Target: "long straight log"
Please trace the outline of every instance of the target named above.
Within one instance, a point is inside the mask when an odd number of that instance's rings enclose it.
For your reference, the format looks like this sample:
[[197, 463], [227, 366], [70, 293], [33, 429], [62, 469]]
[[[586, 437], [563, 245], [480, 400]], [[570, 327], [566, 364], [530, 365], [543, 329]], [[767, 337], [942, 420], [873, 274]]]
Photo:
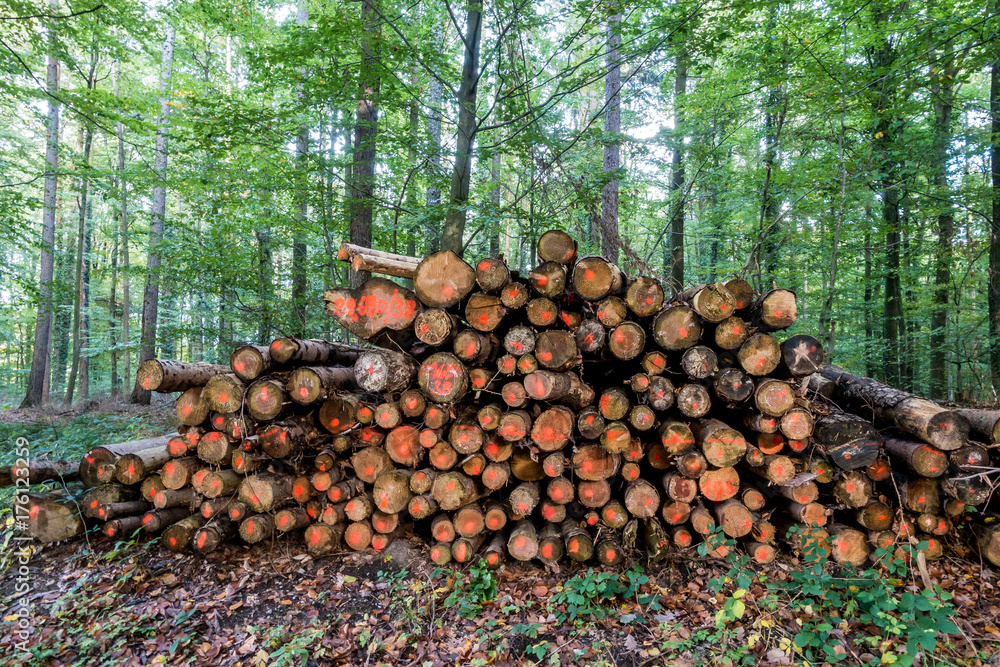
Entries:
[[872, 379], [854, 375], [836, 366], [824, 365], [818, 372], [824, 377], [836, 383], [838, 394], [849, 407], [864, 416], [870, 416], [891, 424], [902, 431], [946, 451], [957, 449], [967, 443], [970, 423], [958, 412], [941, 407], [930, 401], [883, 384]]

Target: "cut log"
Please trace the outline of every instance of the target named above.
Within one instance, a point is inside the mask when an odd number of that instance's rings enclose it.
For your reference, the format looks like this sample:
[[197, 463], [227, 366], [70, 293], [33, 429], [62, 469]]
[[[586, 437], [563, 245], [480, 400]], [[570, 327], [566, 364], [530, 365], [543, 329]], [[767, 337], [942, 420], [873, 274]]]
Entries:
[[642, 479], [630, 482], [626, 488], [624, 498], [625, 506], [631, 515], [638, 518], [647, 519], [655, 517], [660, 506], [660, 496], [653, 485]]
[[753, 394], [755, 387], [752, 379], [740, 369], [730, 367], [720, 370], [715, 376], [713, 383], [715, 395], [727, 404], [733, 404], [745, 401]]
[[188, 426], [197, 426], [201, 424], [208, 418], [210, 411], [208, 403], [203, 397], [204, 386], [197, 386], [189, 389], [182, 393], [178, 398], [175, 405], [175, 414], [182, 424]]
[[235, 374], [242, 380], [248, 383], [277, 368], [279, 364], [271, 359], [270, 346], [244, 345], [235, 349], [230, 357], [230, 366]]
[[472, 291], [476, 284], [476, 271], [451, 250], [443, 250], [431, 254], [420, 261], [413, 276], [414, 290], [421, 303], [430, 307], [447, 308], [458, 303]]
[[267, 514], [257, 514], [246, 517], [239, 525], [239, 535], [247, 544], [255, 544], [271, 538], [274, 533], [274, 523], [272, 517]]
[[561, 530], [565, 546], [566, 555], [572, 560], [579, 562], [586, 562], [593, 556], [594, 548], [594, 544], [593, 539], [586, 529], [572, 522], [568, 521], [563, 523]]
[[568, 331], [554, 330], [542, 331], [537, 337], [534, 354], [541, 366], [552, 371], [566, 371], [580, 362], [580, 356], [574, 335]]
[[577, 243], [570, 235], [561, 230], [548, 230], [540, 236], [537, 245], [537, 255], [545, 261], [557, 262], [566, 265], [572, 264], [576, 258], [577, 248]]
[[241, 408], [246, 387], [242, 380], [233, 373], [223, 373], [212, 376], [205, 385], [203, 396], [212, 411], [220, 413], [227, 413], [236, 412]]
[[724, 533], [729, 537], [738, 538], [750, 534], [753, 527], [753, 519], [750, 510], [738, 500], [734, 498], [725, 501], [714, 506], [713, 512]]
[[566, 268], [562, 264], [555, 262], [545, 262], [530, 270], [528, 275], [529, 281], [534, 290], [542, 296], [550, 298], [559, 296], [564, 292], [567, 280]]
[[236, 451], [235, 444], [226, 434], [214, 431], [204, 435], [200, 440], [197, 452], [197, 457], [204, 462], [216, 465], [221, 465], [230, 462], [234, 451]]
[[638, 323], [626, 321], [613, 328], [608, 335], [607, 344], [609, 351], [617, 358], [623, 361], [627, 361], [637, 357], [644, 351], [646, 340], [645, 331]]
[[448, 471], [437, 475], [432, 487], [431, 494], [441, 509], [448, 511], [454, 510], [477, 499], [480, 494], [474, 481], [464, 474], [456, 471]]
[[280, 507], [285, 502], [292, 499], [291, 491], [293, 480], [291, 476], [279, 474], [261, 474], [244, 478], [239, 488], [239, 498], [257, 512], [269, 512]]
[[726, 424], [716, 419], [703, 419], [694, 423], [692, 430], [696, 443], [710, 465], [720, 468], [733, 466], [743, 458], [747, 449], [747, 442], [740, 433]]
[[338, 342], [315, 339], [303, 339], [286, 337], [273, 340], [269, 347], [271, 357], [275, 362], [285, 364], [328, 366], [336, 365], [345, 366], [353, 366], [357, 359], [367, 348], [347, 344]]
[[762, 326], [772, 330], [787, 329], [797, 320], [797, 309], [795, 292], [785, 289], [773, 289], [759, 296], [753, 307], [753, 319]]
[[315, 556], [320, 556], [329, 554], [339, 550], [343, 541], [345, 526], [341, 525], [329, 526], [331, 525], [313, 523], [306, 528], [304, 535], [306, 545], [309, 553]]
[[572, 274], [572, 281], [575, 292], [588, 301], [599, 301], [620, 292], [624, 285], [624, 276], [617, 266], [598, 256], [583, 257], [575, 264]]
[[332, 396], [339, 391], [354, 391], [357, 386], [352, 368], [315, 366], [316, 367], [301, 367], [293, 371], [289, 376], [285, 388], [292, 400], [303, 405], [310, 405]]
[[595, 354], [604, 349], [607, 339], [607, 334], [604, 326], [597, 320], [585, 319], [576, 330], [576, 342], [579, 349], [584, 353], [591, 354]]
[[990, 410], [957, 408], [953, 411], [966, 419], [970, 426], [970, 434], [982, 442], [988, 444], [1000, 444], [1000, 410]]
[[[27, 523], [27, 534], [44, 544], [70, 539], [83, 534], [87, 529], [80, 511], [80, 506], [75, 499], [55, 496], [43, 496], [30, 494], [26, 496]], [[16, 515], [21, 519], [22, 511], [15, 510]]]
[[757, 408], [763, 414], [777, 417], [781, 417], [795, 405], [795, 393], [791, 386], [784, 381], [768, 378], [758, 383], [754, 394], [754, 401]]
[[921, 476], [931, 478], [943, 476], [948, 471], [948, 456], [943, 452], [927, 444], [907, 441], [890, 437], [885, 439], [883, 445], [894, 461], [902, 464], [902, 466]]
[[191, 513], [187, 508], [181, 507], [177, 507], [160, 510], [154, 509], [147, 512], [143, 515], [141, 521], [143, 529], [149, 534], [153, 534], [161, 532], [169, 526], [188, 517]]
[[156, 509], [164, 509], [174, 507], [186, 507], [192, 510], [198, 506], [203, 501], [203, 497], [192, 488], [184, 488], [177, 490], [165, 489], [157, 492], [152, 502]]
[[142, 363], [137, 372], [136, 380], [145, 390], [163, 393], [182, 392], [192, 388], [206, 385], [210, 379], [217, 375], [230, 373], [230, 369], [226, 366], [201, 362], [186, 362], [159, 360], [150, 360]]
[[870, 551], [867, 535], [863, 532], [842, 524], [831, 524], [827, 530], [831, 536], [830, 544], [831, 558], [839, 564], [850, 564], [856, 567], [863, 565], [867, 559]]
[[747, 338], [737, 353], [737, 358], [741, 366], [750, 376], [763, 376], [771, 374], [777, 367], [781, 359], [781, 348], [774, 338], [765, 333], [757, 333]]
[[739, 349], [747, 339], [751, 332], [751, 328], [749, 324], [741, 318], [737, 316], [731, 316], [719, 322], [715, 329], [714, 335], [715, 345], [723, 350], [735, 351]]
[[814, 430], [814, 438], [822, 453], [844, 470], [853, 470], [868, 467], [877, 460], [882, 443], [882, 437], [870, 422], [851, 414], [837, 411], [817, 418]]
[[204, 518], [197, 514], [193, 514], [167, 527], [163, 532], [161, 541], [168, 550], [175, 552], [180, 552], [190, 546], [195, 535], [202, 527], [206, 522]]
[[508, 551], [513, 558], [520, 561], [527, 561], [537, 556], [538, 552], [538, 537], [534, 525], [530, 520], [524, 519], [515, 524], [511, 531], [507, 544]]
[[273, 419], [281, 413], [288, 402], [284, 391], [286, 384], [283, 380], [268, 378], [260, 378], [250, 385], [245, 394], [247, 410], [253, 418], [259, 421], [268, 421]]
[[675, 398], [675, 388], [672, 382], [667, 378], [663, 376], [655, 376], [650, 379], [650, 384], [646, 396], [650, 407], [657, 411], [662, 412], [668, 410], [673, 406]]
[[344, 535], [344, 539], [350, 549], [356, 551], [362, 551], [370, 546], [374, 533], [368, 521], [362, 521], [349, 524], [346, 528]]
[[709, 347], [702, 345], [697, 345], [686, 350], [682, 356], [681, 361], [681, 366], [685, 373], [691, 378], [697, 380], [703, 380], [715, 374], [718, 368], [718, 358], [714, 351]]
[[401, 512], [406, 509], [411, 497], [411, 492], [409, 486], [409, 480], [413, 473], [409, 470], [389, 469], [381, 472], [375, 481], [372, 496], [379, 511], [390, 514]]
[[732, 498], [738, 493], [740, 486], [740, 478], [735, 468], [729, 467], [708, 470], [698, 477], [698, 482], [701, 493], [706, 499], [716, 502], [720, 502]]
[[508, 496], [512, 515], [514, 519], [521, 519], [530, 515], [538, 505], [540, 501], [540, 494], [537, 484], [533, 482], [524, 482], [513, 489]]
[[957, 412], [943, 408], [932, 402], [909, 393], [895, 389], [869, 378], [853, 375], [836, 366], [824, 365], [818, 373], [836, 383], [839, 395], [849, 408], [866, 417], [870, 416], [891, 424], [903, 432], [916, 437], [945, 451], [957, 449], [966, 444], [969, 432], [969, 422]]
[[464, 366], [460, 360], [450, 353], [436, 353], [423, 361], [420, 365], [418, 375], [418, 381], [420, 388], [429, 399], [436, 403], [448, 403], [459, 400], [464, 396], [468, 389], [468, 376]]
[[690, 383], [681, 386], [677, 391], [676, 402], [678, 410], [684, 415], [692, 419], [697, 419], [702, 417], [708, 413], [711, 408], [711, 397], [708, 390], [701, 384]]
[[[78, 470], [79, 477], [85, 486], [92, 487], [109, 482], [113, 479], [116, 461], [123, 455], [159, 447], [166, 447], [170, 439], [178, 435], [176, 432], [171, 434], [92, 448], [81, 460]], [[106, 466], [106, 473], [105, 478], [102, 482], [99, 469], [102, 465]]]
[[416, 378], [419, 363], [407, 354], [390, 350], [370, 350], [359, 357], [354, 367], [354, 377], [359, 387], [365, 391], [376, 393], [400, 392], [408, 388]]
[[594, 481], [583, 481], [578, 483], [578, 495], [579, 501], [584, 507], [593, 508], [601, 508], [611, 500], [611, 487], [607, 480], [602, 479]]
[[224, 470], [210, 471], [201, 479], [198, 490], [204, 497], [211, 499], [232, 495], [237, 491], [245, 476], [232, 470]]
[[413, 292], [387, 279], [375, 277], [368, 280], [358, 289], [337, 288], [328, 290], [323, 295], [326, 313], [351, 333], [364, 340], [387, 345], [407, 343], [413, 340], [413, 322], [424, 306]]
[[640, 277], [632, 281], [627, 290], [625, 298], [626, 304], [633, 314], [641, 318], [650, 317], [658, 312], [663, 307], [665, 296], [664, 291], [659, 281], [651, 277]]
[[698, 317], [693, 309], [682, 305], [672, 305], [661, 311], [653, 321], [652, 334], [655, 341], [662, 348], [669, 351], [684, 350], [697, 344], [701, 337], [702, 331], [702, 326]]
[[575, 417], [572, 411], [562, 406], [553, 406], [540, 414], [534, 421], [531, 427], [531, 439], [542, 452], [552, 452], [560, 450], [567, 444], [572, 433]]

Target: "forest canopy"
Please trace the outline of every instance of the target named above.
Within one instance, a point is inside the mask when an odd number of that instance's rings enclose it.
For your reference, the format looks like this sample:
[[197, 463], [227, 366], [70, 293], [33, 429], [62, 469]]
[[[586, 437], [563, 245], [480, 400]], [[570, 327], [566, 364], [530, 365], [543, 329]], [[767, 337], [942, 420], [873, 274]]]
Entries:
[[474, 258], [502, 254], [516, 271], [534, 267], [537, 238], [548, 228], [566, 229], [580, 242], [580, 254], [605, 254], [631, 275], [654, 275], [675, 288], [742, 275], [759, 289], [775, 283], [796, 291], [802, 308], [795, 331], [818, 331], [833, 363], [940, 400], [994, 400], [1000, 378], [1000, 3], [829, 0], [809, 3], [768, 0], [585, 3], [568, 0], [499, 0], [467, 5], [449, 0], [255, 2], [91, 0], [0, 1], [0, 392], [6, 406], [120, 393], [148, 402], [148, 393], [133, 385], [138, 362], [155, 357], [226, 362], [233, 345], [289, 335], [335, 339], [347, 336], [323, 313], [322, 290], [360, 281], [336, 256], [342, 240], [416, 257], [445, 247]]

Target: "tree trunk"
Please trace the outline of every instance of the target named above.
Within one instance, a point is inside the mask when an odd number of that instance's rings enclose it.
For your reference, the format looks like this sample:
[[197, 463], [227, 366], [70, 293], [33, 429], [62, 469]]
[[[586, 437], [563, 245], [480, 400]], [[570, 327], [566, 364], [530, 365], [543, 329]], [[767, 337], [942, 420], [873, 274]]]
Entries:
[[[430, 155], [428, 161], [430, 171], [429, 184], [426, 190], [426, 205], [430, 210], [440, 206], [441, 192], [436, 182], [441, 168], [442, 113], [441, 106], [443, 94], [443, 83], [439, 80], [433, 77], [429, 85], [430, 108], [427, 121], [427, 128], [431, 138]], [[439, 227], [436, 213], [432, 224], [426, 231], [425, 253], [436, 252], [440, 248]]]
[[[121, 188], [120, 199], [120, 215], [122, 258], [121, 262], [122, 278], [122, 310], [121, 315], [122, 337], [121, 341], [124, 359], [123, 378], [127, 381], [131, 376], [130, 329], [129, 325], [130, 317], [130, 266], [127, 197], [128, 191], [125, 170], [124, 125], [121, 121], [116, 125], [118, 170]], [[123, 384], [118, 378], [113, 378], [120, 394]]]
[[[291, 271], [292, 283], [291, 295], [293, 318], [293, 330], [295, 334], [301, 336], [305, 334], [306, 324], [306, 308], [307, 266], [306, 228], [308, 215], [309, 187], [309, 171], [308, 156], [309, 128], [304, 122], [300, 127], [296, 140], [295, 154], [296, 167], [299, 172], [296, 215], [297, 225], [293, 238]], [[297, 14], [297, 23], [302, 30], [308, 22], [309, 14], [305, 6], [299, 6]], [[302, 109], [304, 96], [301, 83], [297, 90], [297, 101]], [[299, 75], [304, 80], [306, 74], [304, 70], [300, 70]]]
[[621, 132], [620, 113], [620, 94], [621, 82], [619, 49], [621, 45], [620, 25], [622, 17], [620, 13], [609, 15], [607, 29], [605, 90], [605, 115], [604, 130], [605, 134], [603, 167], [605, 178], [609, 178], [602, 191], [602, 213], [601, 217], [602, 237], [602, 254], [614, 263], [618, 263], [619, 253], [619, 180], [615, 174], [620, 166], [620, 146], [618, 137], [609, 140], [610, 135], [617, 135]]
[[480, 71], [479, 65], [482, 28], [482, 4], [470, 4], [467, 8], [464, 59], [461, 83], [458, 93], [459, 114], [455, 164], [451, 179], [450, 204], [442, 232], [441, 249], [451, 250], [461, 258], [464, 247], [464, 232], [472, 173], [472, 156], [478, 127], [476, 110], [477, 94]]
[[988, 277], [989, 281], [988, 299], [990, 356], [990, 365], [994, 394], [1000, 390], [1000, 56], [993, 61], [991, 72], [990, 103], [991, 125], [992, 216], [990, 232], [989, 261]]
[[682, 51], [677, 60], [674, 93], [674, 135], [672, 165], [672, 176], [670, 186], [674, 208], [671, 220], [671, 228], [669, 250], [670, 263], [669, 270], [672, 291], [676, 293], [683, 289], [684, 279], [684, 224], [685, 220], [684, 203], [685, 170], [684, 157], [684, 110], [687, 82], [688, 64], [686, 51]]
[[[159, 97], [160, 110], [154, 156], [154, 167], [157, 183], [153, 191], [153, 212], [150, 228], [146, 278], [144, 287], [140, 357], [140, 363], [154, 358], [155, 352], [161, 257], [160, 244], [162, 240], [166, 207], [166, 175], [168, 159], [169, 101], [167, 94], [173, 69], [175, 30], [173, 26], [168, 25], [162, 51]], [[150, 404], [150, 393], [136, 382], [130, 399], [131, 403]]]
[[[88, 121], [83, 129], [84, 133], [79, 198], [79, 217], [76, 262], [76, 271], [74, 295], [74, 314], [72, 335], [73, 343], [73, 354], [69, 378], [67, 383], [64, 401], [66, 405], [72, 404], [77, 376], [81, 369], [82, 349], [82, 340], [87, 334], [81, 331], [83, 314], [85, 268], [88, 263], [84, 258], [89, 249], [87, 222], [89, 187], [90, 183], [90, 156], [93, 139], [93, 125]], [[95, 83], [95, 77], [98, 60], [98, 50], [93, 48], [86, 86], [88, 90], [93, 90]], [[81, 377], [81, 395], [83, 395], [83, 383]]]
[[954, 232], [954, 220], [947, 177], [948, 150], [951, 139], [951, 126], [954, 92], [954, 79], [958, 69], [952, 65], [953, 58], [949, 57], [941, 71], [931, 75], [937, 78], [931, 84], [932, 97], [934, 101], [934, 118], [933, 181], [940, 200], [941, 209], [938, 215], [938, 241], [935, 256], [935, 276], [934, 309], [931, 316], [930, 355], [930, 399], [946, 399], [948, 394], [947, 351], [947, 341], [948, 299], [951, 279], [952, 247]]
[[[32, 360], [26, 395], [21, 404], [22, 408], [40, 405], [47, 400], [47, 378], [49, 367], [53, 312], [53, 300], [52, 296], [56, 221], [57, 178], [59, 138], [59, 103], [57, 99], [59, 84], [59, 65], [56, 55], [56, 39], [54, 30], [49, 27], [50, 49], [47, 62], [48, 117], [46, 138], [45, 175], [43, 206], [43, 223], [39, 281], [39, 302], [36, 320]], [[55, 0], [50, 0], [49, 5], [54, 11], [58, 6]]]
[[874, 18], [876, 29], [881, 30], [883, 36], [872, 58], [872, 67], [874, 75], [881, 84], [873, 103], [873, 112], [878, 120], [874, 130], [873, 142], [879, 163], [880, 182], [882, 187], [882, 217], [885, 233], [886, 270], [884, 291], [883, 334], [885, 345], [883, 353], [883, 369], [886, 383], [897, 386], [904, 375], [900, 352], [900, 337], [903, 321], [902, 295], [900, 271], [900, 247], [899, 192], [896, 182], [898, 178], [898, 163], [891, 154], [897, 129], [895, 117], [892, 110], [895, 106], [893, 77], [884, 74], [892, 70], [897, 55], [888, 37], [890, 15], [886, 7], [878, 6]]
[[[380, 23], [374, 0], [362, 0], [362, 20], [365, 26], [361, 44], [363, 55], [361, 65], [360, 88], [357, 106], [353, 148], [354, 155], [350, 185], [350, 242], [365, 247], [371, 247], [375, 177], [375, 153], [377, 134], [377, 108], [380, 85], [378, 66], [380, 55], [375, 44], [375, 39]], [[370, 273], [351, 271], [351, 287], [359, 287], [370, 277]]]

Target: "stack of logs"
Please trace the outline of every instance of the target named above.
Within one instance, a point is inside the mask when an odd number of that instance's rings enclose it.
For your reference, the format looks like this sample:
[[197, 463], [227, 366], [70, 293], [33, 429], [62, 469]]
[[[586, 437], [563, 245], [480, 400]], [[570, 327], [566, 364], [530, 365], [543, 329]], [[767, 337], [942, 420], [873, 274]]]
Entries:
[[874, 549], [918, 545], [933, 559], [957, 523], [971, 526], [982, 555], [1000, 566], [1000, 531], [969, 519], [970, 506], [985, 512], [990, 498], [990, 449], [1000, 438], [998, 413], [952, 410], [826, 364], [823, 346], [810, 335], [776, 336], [797, 321], [795, 294], [782, 288], [757, 295], [745, 280], [700, 285], [670, 296], [654, 277], [631, 278], [601, 256], [577, 257], [577, 244], [565, 232], [548, 231], [538, 241], [540, 265], [521, 278], [498, 256], [471, 266], [450, 251], [436, 252], [421, 260], [344, 244], [339, 255], [356, 269], [405, 279], [370, 278], [359, 288], [326, 291], [326, 312], [367, 346], [290, 338], [235, 349], [228, 366], [155, 360], [141, 365], [138, 379], [148, 390], [180, 393], [175, 409], [181, 428], [172, 436], [96, 448], [80, 463], [79, 478], [89, 489], [81, 496], [32, 498], [30, 530], [48, 542], [79, 535], [93, 519], [109, 537], [158, 532], [166, 548], [207, 553], [235, 537], [251, 544], [297, 533], [317, 556], [344, 548], [382, 550], [405, 530], [428, 539], [433, 562], [484, 560], [596, 561], [611, 566], [642, 550], [651, 561], [707, 540], [710, 554], [722, 556], [729, 548], [711, 536], [718, 526], [760, 564], [771, 561], [780, 545], [800, 551], [807, 542], [841, 563], [863, 564]]

